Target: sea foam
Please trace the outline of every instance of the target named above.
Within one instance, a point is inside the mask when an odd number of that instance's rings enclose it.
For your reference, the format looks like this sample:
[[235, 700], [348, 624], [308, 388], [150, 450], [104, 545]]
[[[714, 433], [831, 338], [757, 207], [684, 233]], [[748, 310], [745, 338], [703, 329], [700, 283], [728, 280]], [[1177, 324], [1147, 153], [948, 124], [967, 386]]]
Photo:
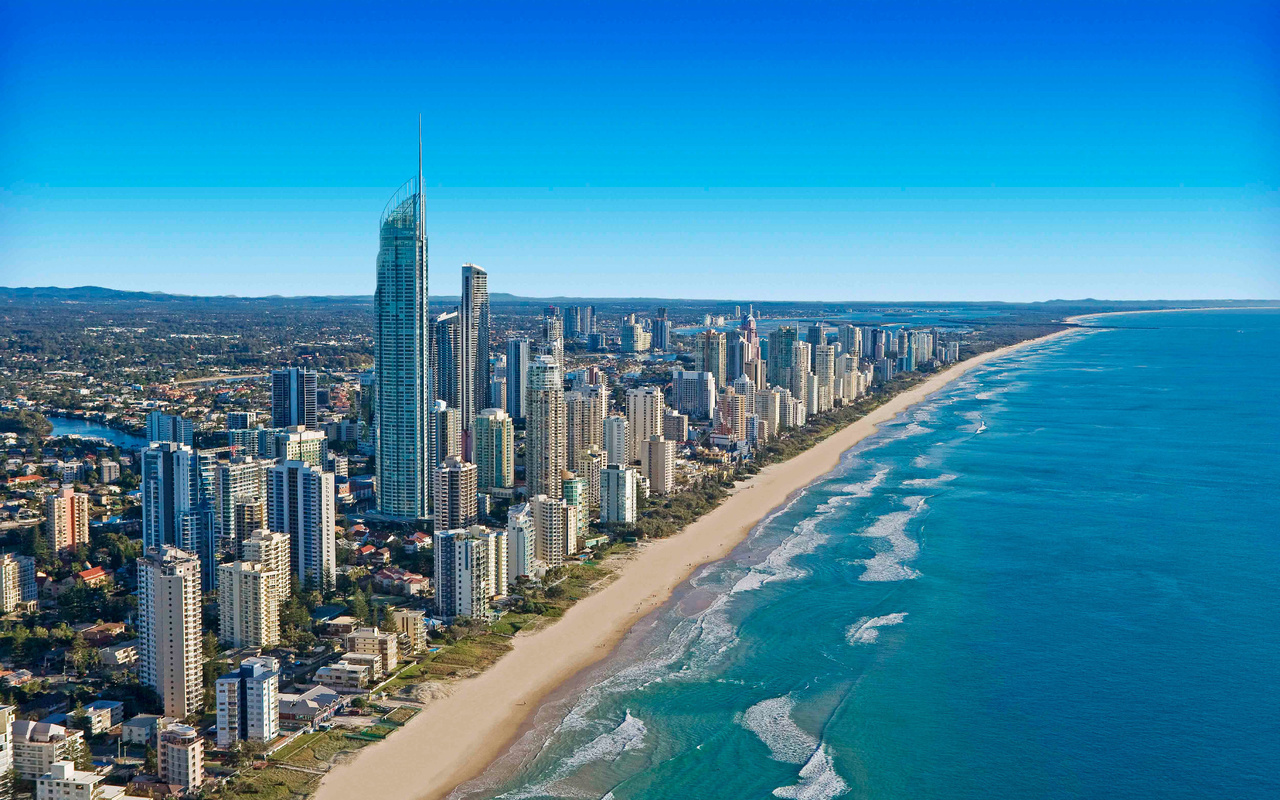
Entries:
[[748, 708], [739, 716], [738, 721], [742, 726], [756, 735], [769, 749], [773, 759], [784, 763], [804, 764], [820, 745], [816, 738], [796, 725], [790, 715], [796, 704], [789, 695], [764, 700]]
[[847, 633], [847, 639], [850, 644], [873, 643], [879, 638], [879, 628], [901, 624], [907, 615], [905, 611], [877, 617], [864, 617], [850, 627]]
[[849, 791], [850, 787], [836, 771], [832, 759], [824, 744], [818, 747], [799, 772], [800, 782], [792, 786], [780, 787], [773, 791], [773, 795], [780, 798], [789, 798], [793, 800], [831, 800]]
[[903, 499], [903, 503], [908, 506], [907, 510], [884, 514], [859, 535], [870, 538], [883, 540], [885, 549], [878, 549], [873, 558], [862, 560], [866, 570], [859, 578], [863, 581], [897, 581], [918, 578], [918, 572], [906, 566], [903, 562], [915, 558], [919, 551], [919, 545], [906, 534], [906, 525], [925, 509], [926, 497], [912, 496]]

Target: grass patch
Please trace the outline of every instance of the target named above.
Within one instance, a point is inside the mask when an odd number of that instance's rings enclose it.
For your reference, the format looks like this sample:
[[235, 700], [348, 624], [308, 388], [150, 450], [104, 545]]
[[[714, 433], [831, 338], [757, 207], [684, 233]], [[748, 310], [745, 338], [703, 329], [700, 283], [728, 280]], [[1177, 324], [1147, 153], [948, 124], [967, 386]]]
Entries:
[[277, 767], [269, 767], [261, 769], [246, 769], [218, 792], [216, 796], [222, 800], [299, 800], [313, 793], [319, 781], [320, 776]]

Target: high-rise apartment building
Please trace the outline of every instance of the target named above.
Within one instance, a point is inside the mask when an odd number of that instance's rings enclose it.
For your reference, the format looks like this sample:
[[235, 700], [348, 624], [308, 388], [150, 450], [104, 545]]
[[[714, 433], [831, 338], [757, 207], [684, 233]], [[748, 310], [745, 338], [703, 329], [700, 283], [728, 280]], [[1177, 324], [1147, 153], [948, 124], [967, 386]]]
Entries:
[[89, 544], [89, 500], [86, 494], [75, 492], [73, 488], [65, 486], [45, 499], [44, 508], [45, 517], [44, 526], [45, 538], [53, 552], [59, 552], [70, 549], [81, 543]]
[[216, 726], [216, 741], [219, 749], [226, 749], [238, 741], [271, 742], [279, 735], [279, 660], [262, 656], [244, 658], [236, 670], [218, 678], [215, 685], [217, 709]]
[[790, 381], [793, 355], [793, 346], [798, 340], [797, 329], [792, 326], [781, 326], [768, 335], [767, 378], [768, 383], [772, 385], [788, 385]]
[[542, 319], [542, 332], [541, 353], [552, 357], [563, 369], [564, 361], [564, 348], [563, 319], [556, 310], [548, 309], [548, 313]]
[[471, 434], [475, 418], [480, 411], [488, 406], [491, 326], [489, 297], [486, 270], [474, 264], [465, 264], [462, 268], [462, 290], [460, 314], [462, 346], [460, 393], [463, 428], [470, 458]]
[[286, 428], [301, 426], [309, 430], [317, 430], [317, 373], [303, 368], [292, 367], [272, 371], [272, 389], [271, 402], [272, 428]]
[[379, 512], [397, 518], [417, 519], [427, 517], [432, 466], [428, 461], [430, 446], [428, 416], [434, 405], [434, 380], [430, 370], [431, 328], [428, 313], [428, 268], [421, 173], [416, 180], [409, 180], [392, 198], [382, 215], [374, 304], [375, 316], [375, 370], [378, 382], [376, 397], [376, 479]]
[[727, 339], [725, 333], [712, 330], [708, 330], [699, 334], [696, 341], [695, 358], [695, 363], [701, 371], [709, 373], [714, 377], [716, 387], [722, 387], [727, 385], [726, 375], [727, 367]]
[[202, 485], [208, 483], [210, 489], [216, 481], [216, 462], [209, 453], [201, 454], [187, 446], [171, 442], [156, 442], [141, 452], [142, 535], [144, 552], [154, 547], [169, 546], [177, 547], [199, 558], [203, 564], [205, 580], [211, 582], [216, 559], [216, 542], [214, 534], [214, 508], [202, 500]]
[[648, 481], [651, 493], [662, 495], [669, 494], [674, 490], [674, 473], [675, 443], [665, 440], [661, 435], [654, 435], [644, 442], [641, 452], [641, 472]]
[[637, 472], [632, 468], [614, 463], [607, 466], [601, 474], [600, 522], [607, 524], [611, 523], [632, 524], [637, 520]]
[[663, 423], [662, 436], [669, 441], [679, 443], [687, 441], [689, 437], [689, 419], [688, 415], [680, 413], [674, 409], [667, 409], [663, 417]]
[[139, 676], [141, 682], [155, 690], [161, 699], [166, 716], [182, 718], [198, 710], [202, 704], [201, 591], [201, 565], [196, 557], [175, 547], [166, 545], [147, 549], [146, 555], [137, 561], [138, 588]]
[[557, 498], [561, 496], [561, 472], [567, 468], [567, 434], [563, 379], [559, 363], [553, 357], [544, 355], [534, 360], [529, 366], [528, 377], [526, 450], [525, 455], [526, 482], [529, 496], [541, 494]]
[[586, 482], [590, 509], [599, 508], [600, 498], [600, 480], [601, 472], [607, 463], [605, 451], [599, 446], [592, 446], [580, 452], [577, 461], [578, 469], [573, 470], [577, 476]]
[[444, 402], [452, 408], [459, 409], [461, 404], [462, 348], [463, 338], [461, 316], [459, 310], [455, 309], [432, 316], [431, 322], [433, 339], [433, 347], [430, 357], [431, 372], [435, 377], [436, 387], [435, 400]]
[[437, 400], [430, 421], [433, 427], [432, 434], [432, 451], [430, 461], [434, 476], [434, 470], [449, 457], [463, 458], [463, 429], [460, 409], [448, 406], [443, 400]]
[[565, 394], [567, 440], [566, 449], [570, 469], [576, 469], [580, 455], [589, 448], [601, 446], [603, 439], [603, 426], [606, 398], [603, 385], [585, 385], [582, 391], [573, 391]]
[[290, 536], [286, 533], [259, 528], [240, 540], [240, 557], [243, 561], [261, 564], [264, 570], [271, 578], [268, 582], [268, 590], [277, 608], [284, 605], [291, 593], [292, 564], [290, 552]]
[[278, 592], [279, 576], [263, 564], [257, 562], [238, 561], [218, 565], [219, 640], [230, 646], [269, 649], [279, 645], [280, 637]]
[[[0, 554], [0, 613], [8, 614], [17, 609], [22, 600], [22, 568], [16, 556], [8, 553]], [[0, 753], [0, 759], [4, 755]]]
[[536, 542], [537, 532], [531, 508], [527, 503], [513, 505], [508, 509], [506, 535], [507, 558], [508, 572], [511, 580], [524, 576], [532, 576], [534, 572], [534, 563], [536, 556]]
[[514, 424], [511, 416], [501, 409], [490, 408], [482, 411], [476, 419], [474, 429], [474, 455], [477, 472], [476, 489], [484, 493], [494, 489], [507, 489], [514, 486]]
[[439, 466], [436, 473], [435, 498], [435, 528], [440, 529], [452, 529], [468, 527], [476, 522], [478, 517], [477, 496], [477, 468], [475, 464], [464, 461], [456, 457], [449, 457]]
[[627, 454], [626, 463], [631, 463], [641, 458], [642, 443], [654, 436], [660, 436], [662, 432], [662, 419], [665, 409], [664, 395], [659, 387], [651, 386], [631, 388], [626, 391], [627, 443]]
[[480, 617], [488, 613], [489, 600], [495, 593], [490, 585], [489, 542], [464, 529], [435, 532], [433, 536], [434, 560], [434, 580], [436, 588], [436, 612], [448, 620], [458, 617]]
[[194, 426], [191, 420], [175, 415], [171, 415], [158, 411], [149, 412], [146, 418], [147, 436], [149, 442], [173, 442], [191, 447], [193, 443]]
[[568, 556], [576, 552], [573, 548], [576, 541], [576, 532], [578, 528], [577, 507], [569, 505], [563, 498], [553, 497], [539, 494], [531, 497], [528, 504], [534, 522], [535, 536], [535, 558], [549, 568], [561, 567]]
[[628, 418], [618, 415], [612, 415], [605, 418], [603, 425], [604, 437], [604, 446], [607, 463], [626, 464], [630, 463], [629, 454]]
[[710, 420], [714, 412], [717, 389], [720, 385], [710, 371], [696, 371], [672, 370], [672, 387], [674, 406], [676, 410], [692, 419], [699, 420]]
[[[227, 462], [220, 462], [216, 465], [213, 510], [214, 533], [220, 552], [238, 554], [239, 542], [238, 534], [244, 531], [248, 525], [249, 532], [262, 526], [262, 518], [253, 519], [266, 496], [266, 474], [272, 462], [251, 457], [239, 457]], [[237, 512], [240, 508], [240, 526], [237, 525]]]
[[328, 455], [327, 436], [323, 431], [306, 429], [301, 426], [294, 427], [276, 432], [274, 438], [272, 457], [277, 459], [291, 461], [301, 461], [311, 465], [323, 468], [326, 464]]
[[568, 553], [576, 553], [585, 549], [585, 540], [589, 537], [590, 505], [589, 490], [585, 480], [566, 470], [562, 475], [562, 496], [567, 505], [573, 509], [574, 525], [569, 534], [571, 540], [567, 546]]
[[506, 409], [513, 419], [523, 421], [525, 417], [525, 405], [527, 390], [527, 372], [530, 361], [530, 341], [526, 339], [512, 339], [507, 342], [506, 349], [507, 404]]
[[268, 529], [289, 534], [293, 574], [302, 586], [324, 590], [334, 584], [336, 566], [335, 521], [335, 492], [334, 475], [300, 461], [284, 461], [269, 469], [267, 499]]

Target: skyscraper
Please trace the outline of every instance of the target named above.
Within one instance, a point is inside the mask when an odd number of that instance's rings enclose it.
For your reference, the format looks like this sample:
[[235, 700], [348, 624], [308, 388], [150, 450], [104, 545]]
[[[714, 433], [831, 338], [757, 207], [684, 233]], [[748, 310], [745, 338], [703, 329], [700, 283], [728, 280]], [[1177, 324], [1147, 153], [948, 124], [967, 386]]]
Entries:
[[567, 438], [563, 381], [559, 363], [551, 356], [541, 355], [529, 365], [527, 402], [526, 481], [529, 497], [540, 494], [559, 499], [562, 491], [560, 475], [567, 466], [566, 442]]
[[796, 328], [791, 326], [781, 326], [770, 334], [768, 338], [767, 381], [770, 385], [788, 385], [791, 377], [790, 369], [792, 365], [793, 345], [798, 341]]
[[194, 556], [175, 547], [165, 545], [146, 549], [146, 556], [137, 560], [140, 681], [160, 694], [165, 715], [182, 718], [199, 709], [202, 703], [201, 596], [200, 562]]
[[600, 521], [605, 524], [612, 523], [630, 524], [636, 522], [637, 481], [638, 475], [634, 468], [616, 464], [610, 464], [601, 472]]
[[525, 404], [527, 389], [527, 371], [530, 359], [530, 343], [528, 339], [513, 339], [508, 341], [506, 346], [507, 382], [507, 410], [514, 420], [524, 421], [525, 416]]
[[208, 579], [215, 563], [213, 528], [213, 508], [201, 508], [200, 465], [198, 453], [187, 446], [172, 442], [157, 442], [141, 452], [142, 533], [144, 552], [154, 547], [175, 546], [199, 558], [204, 564]]
[[465, 530], [436, 531], [433, 535], [435, 597], [437, 613], [449, 620], [459, 617], [478, 617], [488, 612], [488, 599], [496, 593], [490, 583], [490, 542]]
[[475, 417], [484, 408], [488, 407], [489, 387], [490, 338], [491, 334], [489, 296], [487, 286], [487, 272], [475, 264], [465, 264], [462, 269], [461, 326], [461, 353], [460, 406], [467, 454], [471, 454], [471, 434]]
[[455, 309], [432, 316], [431, 320], [432, 332], [432, 349], [429, 361], [431, 372], [435, 379], [435, 400], [442, 401], [454, 408], [460, 408], [462, 400], [460, 389], [462, 370], [462, 332], [461, 319], [459, 311]]
[[434, 388], [430, 365], [431, 339], [427, 253], [421, 171], [421, 145], [419, 141], [419, 176], [403, 185], [385, 207], [381, 223], [375, 298], [375, 367], [378, 383], [376, 402], [376, 480], [379, 512], [393, 517], [415, 519], [427, 516], [431, 467], [428, 462], [430, 443], [428, 416], [433, 404]]
[[268, 529], [289, 534], [293, 573], [302, 586], [325, 590], [334, 584], [336, 564], [335, 521], [335, 490], [334, 475], [299, 461], [285, 461], [271, 468], [268, 475], [267, 505], [268, 509]]
[[727, 341], [724, 333], [713, 330], [708, 330], [699, 334], [695, 354], [695, 362], [701, 370], [710, 373], [714, 376], [717, 388], [727, 386], [726, 374], [727, 364]]
[[242, 660], [237, 670], [216, 679], [217, 714], [216, 729], [218, 747], [224, 749], [241, 740], [271, 743], [279, 734], [279, 700], [278, 693], [279, 661], [270, 657], [250, 657]]
[[665, 409], [664, 396], [660, 388], [653, 386], [631, 388], [626, 391], [627, 431], [627, 465], [641, 458], [642, 443], [654, 436], [660, 436], [662, 432], [662, 420]]
[[641, 444], [641, 472], [649, 482], [651, 492], [661, 495], [670, 494], [674, 487], [674, 469], [675, 443], [665, 440], [661, 435], [654, 435]]
[[317, 373], [301, 368], [289, 368], [272, 371], [272, 393], [271, 397], [272, 427], [283, 428], [303, 426], [310, 430], [317, 430]]
[[511, 417], [500, 409], [491, 408], [483, 410], [476, 419], [474, 431], [474, 454], [477, 471], [477, 490], [482, 491], [514, 487], [514, 427]]
[[628, 442], [630, 437], [628, 431], [629, 424], [627, 418], [619, 415], [611, 415], [606, 417], [603, 424], [604, 436], [604, 446], [606, 453], [606, 462], [625, 465], [630, 463]]
[[269, 649], [280, 644], [279, 607], [276, 596], [278, 578], [268, 566], [256, 562], [236, 561], [218, 566], [219, 640], [232, 647], [248, 647]]
[[148, 413], [146, 420], [147, 426], [147, 437], [150, 442], [174, 442], [189, 446], [193, 445], [193, 424], [191, 420], [157, 411]]

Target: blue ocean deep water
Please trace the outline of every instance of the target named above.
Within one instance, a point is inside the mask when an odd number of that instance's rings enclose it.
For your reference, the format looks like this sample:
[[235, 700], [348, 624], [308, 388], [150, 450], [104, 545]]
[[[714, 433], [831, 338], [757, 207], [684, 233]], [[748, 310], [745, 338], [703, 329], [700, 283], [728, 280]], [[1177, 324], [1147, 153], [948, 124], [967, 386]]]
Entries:
[[616, 654], [558, 694], [519, 743], [488, 773], [455, 793], [462, 798], [749, 798], [1280, 798], [1280, 311], [1231, 311], [1111, 316], [1093, 322], [1111, 327], [1037, 345], [980, 367], [847, 453], [840, 467], [773, 513], [728, 560], [702, 568], [670, 603], [635, 629]]

